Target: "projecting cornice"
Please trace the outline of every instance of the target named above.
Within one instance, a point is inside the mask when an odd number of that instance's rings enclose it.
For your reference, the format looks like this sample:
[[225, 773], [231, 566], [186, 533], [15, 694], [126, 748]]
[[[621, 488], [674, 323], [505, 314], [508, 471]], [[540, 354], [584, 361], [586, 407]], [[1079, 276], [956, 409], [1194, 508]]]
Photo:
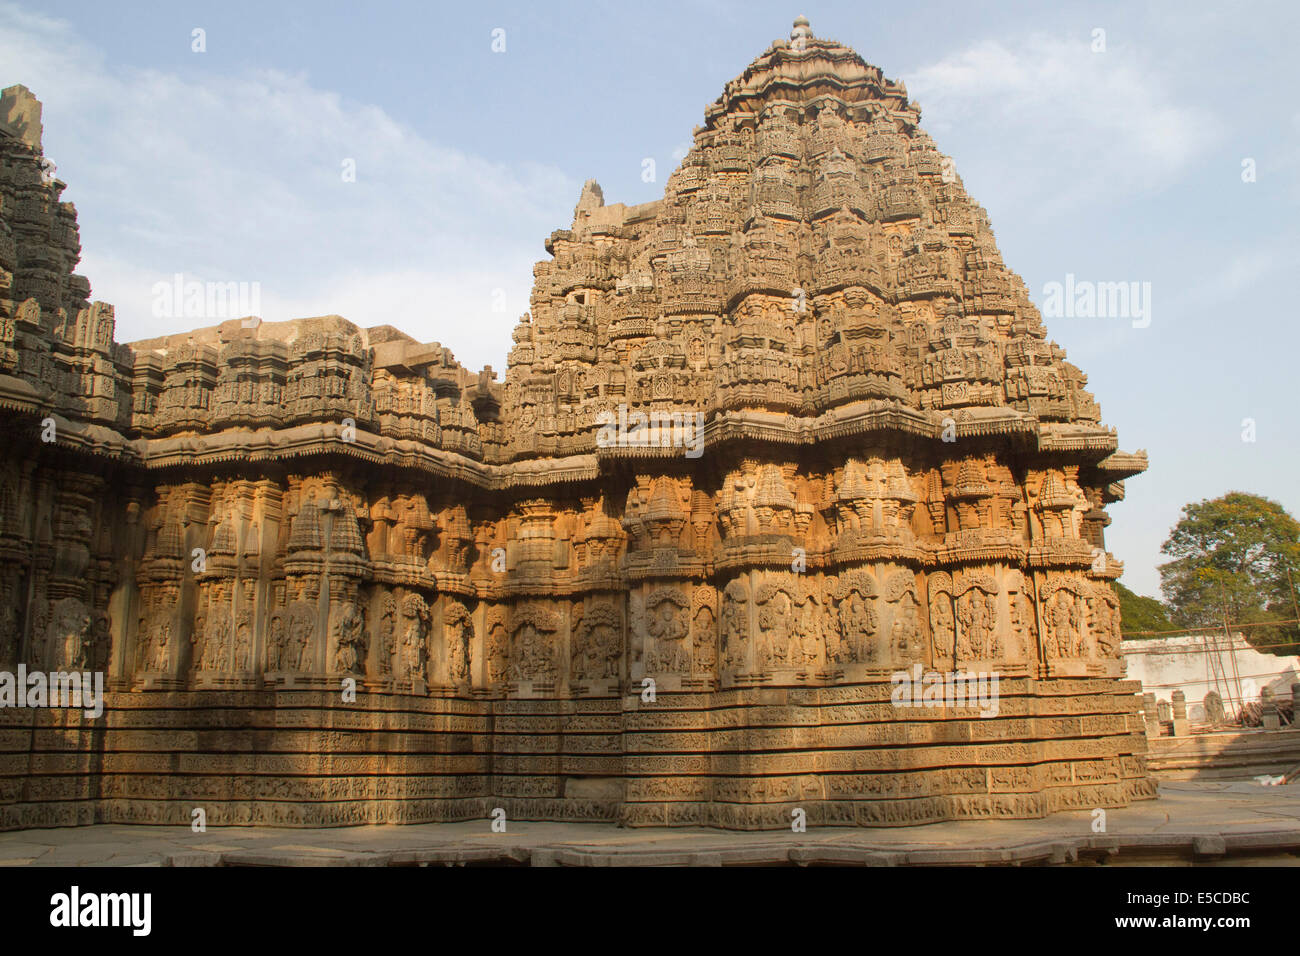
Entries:
[[[125, 465], [153, 471], [181, 468], [222, 468], [233, 465], [272, 465], [323, 457], [415, 470], [490, 490], [557, 485], [599, 479], [602, 462], [629, 460], [700, 459], [739, 443], [810, 447], [838, 440], [868, 437], [885, 444], [900, 438], [960, 447], [965, 442], [994, 438], [1010, 440], [1031, 453], [1054, 455], [1063, 453], [1094, 460], [1093, 466], [1115, 482], [1146, 470], [1146, 453], [1117, 452], [1115, 432], [1105, 427], [1041, 422], [1012, 408], [964, 409], [954, 415], [941, 411], [923, 412], [897, 403], [865, 402], [839, 407], [815, 417], [748, 410], [716, 411], [696, 434], [676, 432], [667, 412], [662, 430], [640, 445], [635, 433], [610, 447], [599, 447], [594, 440], [589, 452], [559, 457], [524, 458], [505, 463], [485, 463], [420, 441], [394, 438], [339, 423], [323, 422], [276, 429], [228, 429], [213, 433], [130, 439], [105, 426], [83, 423], [43, 410], [43, 398], [29, 384], [9, 377], [0, 377], [0, 407], [31, 416], [34, 429], [47, 417], [55, 422], [53, 447], [118, 459]], [[678, 412], [678, 422], [694, 413]]]

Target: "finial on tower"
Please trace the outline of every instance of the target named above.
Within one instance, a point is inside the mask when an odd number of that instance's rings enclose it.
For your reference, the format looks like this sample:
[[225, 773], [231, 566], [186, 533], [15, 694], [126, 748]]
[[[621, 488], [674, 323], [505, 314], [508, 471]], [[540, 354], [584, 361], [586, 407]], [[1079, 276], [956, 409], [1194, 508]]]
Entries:
[[575, 222], [585, 214], [589, 214], [593, 211], [605, 205], [603, 192], [596, 179], [588, 179], [584, 184], [578, 203], [575, 209]]
[[42, 129], [42, 104], [35, 98], [27, 87], [19, 84], [4, 89], [0, 94], [0, 123], [10, 132], [28, 146], [37, 150], [41, 149]]
[[806, 48], [807, 41], [813, 37], [808, 19], [801, 15], [794, 20], [793, 27], [790, 36], [790, 44], [792, 51], [801, 52]]

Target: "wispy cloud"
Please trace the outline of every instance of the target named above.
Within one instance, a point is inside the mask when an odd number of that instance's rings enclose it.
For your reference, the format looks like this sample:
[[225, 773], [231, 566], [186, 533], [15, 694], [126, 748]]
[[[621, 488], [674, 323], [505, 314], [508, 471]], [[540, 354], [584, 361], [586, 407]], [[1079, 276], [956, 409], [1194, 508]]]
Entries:
[[1220, 130], [1214, 116], [1193, 102], [1179, 102], [1158, 70], [1130, 49], [1111, 43], [1104, 52], [1092, 52], [1090, 35], [1062, 38], [1035, 33], [1004, 41], [985, 40], [905, 76], [910, 91], [923, 104], [926, 124], [943, 148], [945, 131], [975, 131], [997, 161], [996, 179], [1012, 190], [1019, 203], [1033, 203], [1039, 214], [1048, 217], [1098, 201], [1121, 201], [1133, 192], [1165, 187], [1213, 144]]
[[[203, 280], [259, 282], [267, 321], [337, 312], [361, 326], [392, 324], [420, 339], [442, 341], [470, 368], [489, 363], [501, 370], [514, 319], [527, 308], [534, 261], [542, 257], [541, 238], [566, 223], [580, 186], [555, 168], [533, 163], [495, 164], [425, 137], [374, 105], [352, 102], [302, 76], [263, 69], [228, 76], [202, 72], [182, 76], [151, 70], [113, 69], [100, 51], [61, 21], [0, 6], [0, 82], [26, 84], [45, 104], [46, 149], [69, 186], [64, 198], [79, 202], [85, 257], [82, 266], [97, 296], [118, 306], [118, 338], [126, 340], [182, 331], [180, 321], [153, 317], [151, 287], [179, 272]], [[346, 181], [344, 164], [355, 165], [355, 181]]]

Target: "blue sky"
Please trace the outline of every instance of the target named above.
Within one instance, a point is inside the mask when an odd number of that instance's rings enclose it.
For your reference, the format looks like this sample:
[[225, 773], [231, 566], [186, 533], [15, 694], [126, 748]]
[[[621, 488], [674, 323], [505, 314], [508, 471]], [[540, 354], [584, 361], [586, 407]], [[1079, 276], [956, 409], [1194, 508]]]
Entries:
[[[1124, 450], [1148, 449], [1152, 469], [1127, 483], [1128, 499], [1113, 506], [1107, 546], [1127, 565], [1123, 581], [1141, 593], [1158, 594], [1159, 548], [1184, 503], [1236, 489], [1268, 495], [1300, 515], [1295, 399], [1300, 202], [1299, 4], [824, 3], [708, 2], [691, 4], [167, 3], [45, 2], [0, 5], [0, 85], [26, 83], [44, 103], [45, 147], [80, 214], [84, 272], [97, 297], [116, 304], [120, 341], [179, 331], [179, 323], [151, 315], [151, 287], [170, 276], [259, 282], [265, 319], [338, 313], [361, 325], [391, 323], [420, 339], [446, 344], [467, 367], [504, 369], [510, 329], [524, 310], [544, 236], [569, 224], [583, 179], [597, 177], [609, 203], [657, 199], [710, 101], [803, 12], [817, 35], [838, 39], [905, 84], [923, 108], [923, 123], [991, 218], [1003, 255], [1042, 307], [1045, 284], [1066, 279], [1150, 282], [1153, 320], [1145, 329], [1119, 319], [1047, 319], [1049, 333], [1083, 370]], [[206, 52], [192, 52], [193, 29], [205, 30]], [[341, 164], [355, 160], [356, 182], [342, 182]], [[646, 158], [656, 160], [656, 182], [641, 178]], [[1256, 182], [1241, 181], [1246, 159], [1254, 160]], [[495, 29], [504, 30], [505, 52], [491, 50]], [[1096, 29], [1105, 30], [1105, 52], [1093, 52]], [[1254, 420], [1255, 441], [1243, 441], [1244, 419]]]

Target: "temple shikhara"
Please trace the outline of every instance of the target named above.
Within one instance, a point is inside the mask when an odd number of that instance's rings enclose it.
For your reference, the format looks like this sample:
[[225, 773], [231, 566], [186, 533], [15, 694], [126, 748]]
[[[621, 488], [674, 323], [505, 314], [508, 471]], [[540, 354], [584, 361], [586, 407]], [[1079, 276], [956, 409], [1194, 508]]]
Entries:
[[[446, 346], [329, 316], [274, 322], [238, 318], [133, 344], [116, 343], [114, 313], [73, 270], [81, 254], [75, 213], [42, 159], [40, 105], [23, 86], [5, 89], [0, 111], [0, 671], [102, 672], [108, 694], [100, 718], [72, 708], [0, 708], [0, 828], [126, 822], [184, 824], [202, 807], [210, 824], [338, 825], [506, 818], [777, 829], [802, 808], [809, 826], [903, 824], [1121, 806], [1153, 795], [1136, 684], [1122, 679], [1116, 560], [1105, 552], [1106, 509], [1147, 458], [1121, 451], [1079, 371], [1051, 340], [1021, 280], [1002, 263], [988, 219], [926, 133], [905, 89], [841, 44], [815, 37], [802, 19], [721, 91], [659, 201], [608, 205], [594, 181], [582, 188], [571, 226], [551, 233], [503, 375], [462, 369]], [[931, 696], [897, 700], [898, 677], [956, 673], [996, 676], [996, 708]]]

